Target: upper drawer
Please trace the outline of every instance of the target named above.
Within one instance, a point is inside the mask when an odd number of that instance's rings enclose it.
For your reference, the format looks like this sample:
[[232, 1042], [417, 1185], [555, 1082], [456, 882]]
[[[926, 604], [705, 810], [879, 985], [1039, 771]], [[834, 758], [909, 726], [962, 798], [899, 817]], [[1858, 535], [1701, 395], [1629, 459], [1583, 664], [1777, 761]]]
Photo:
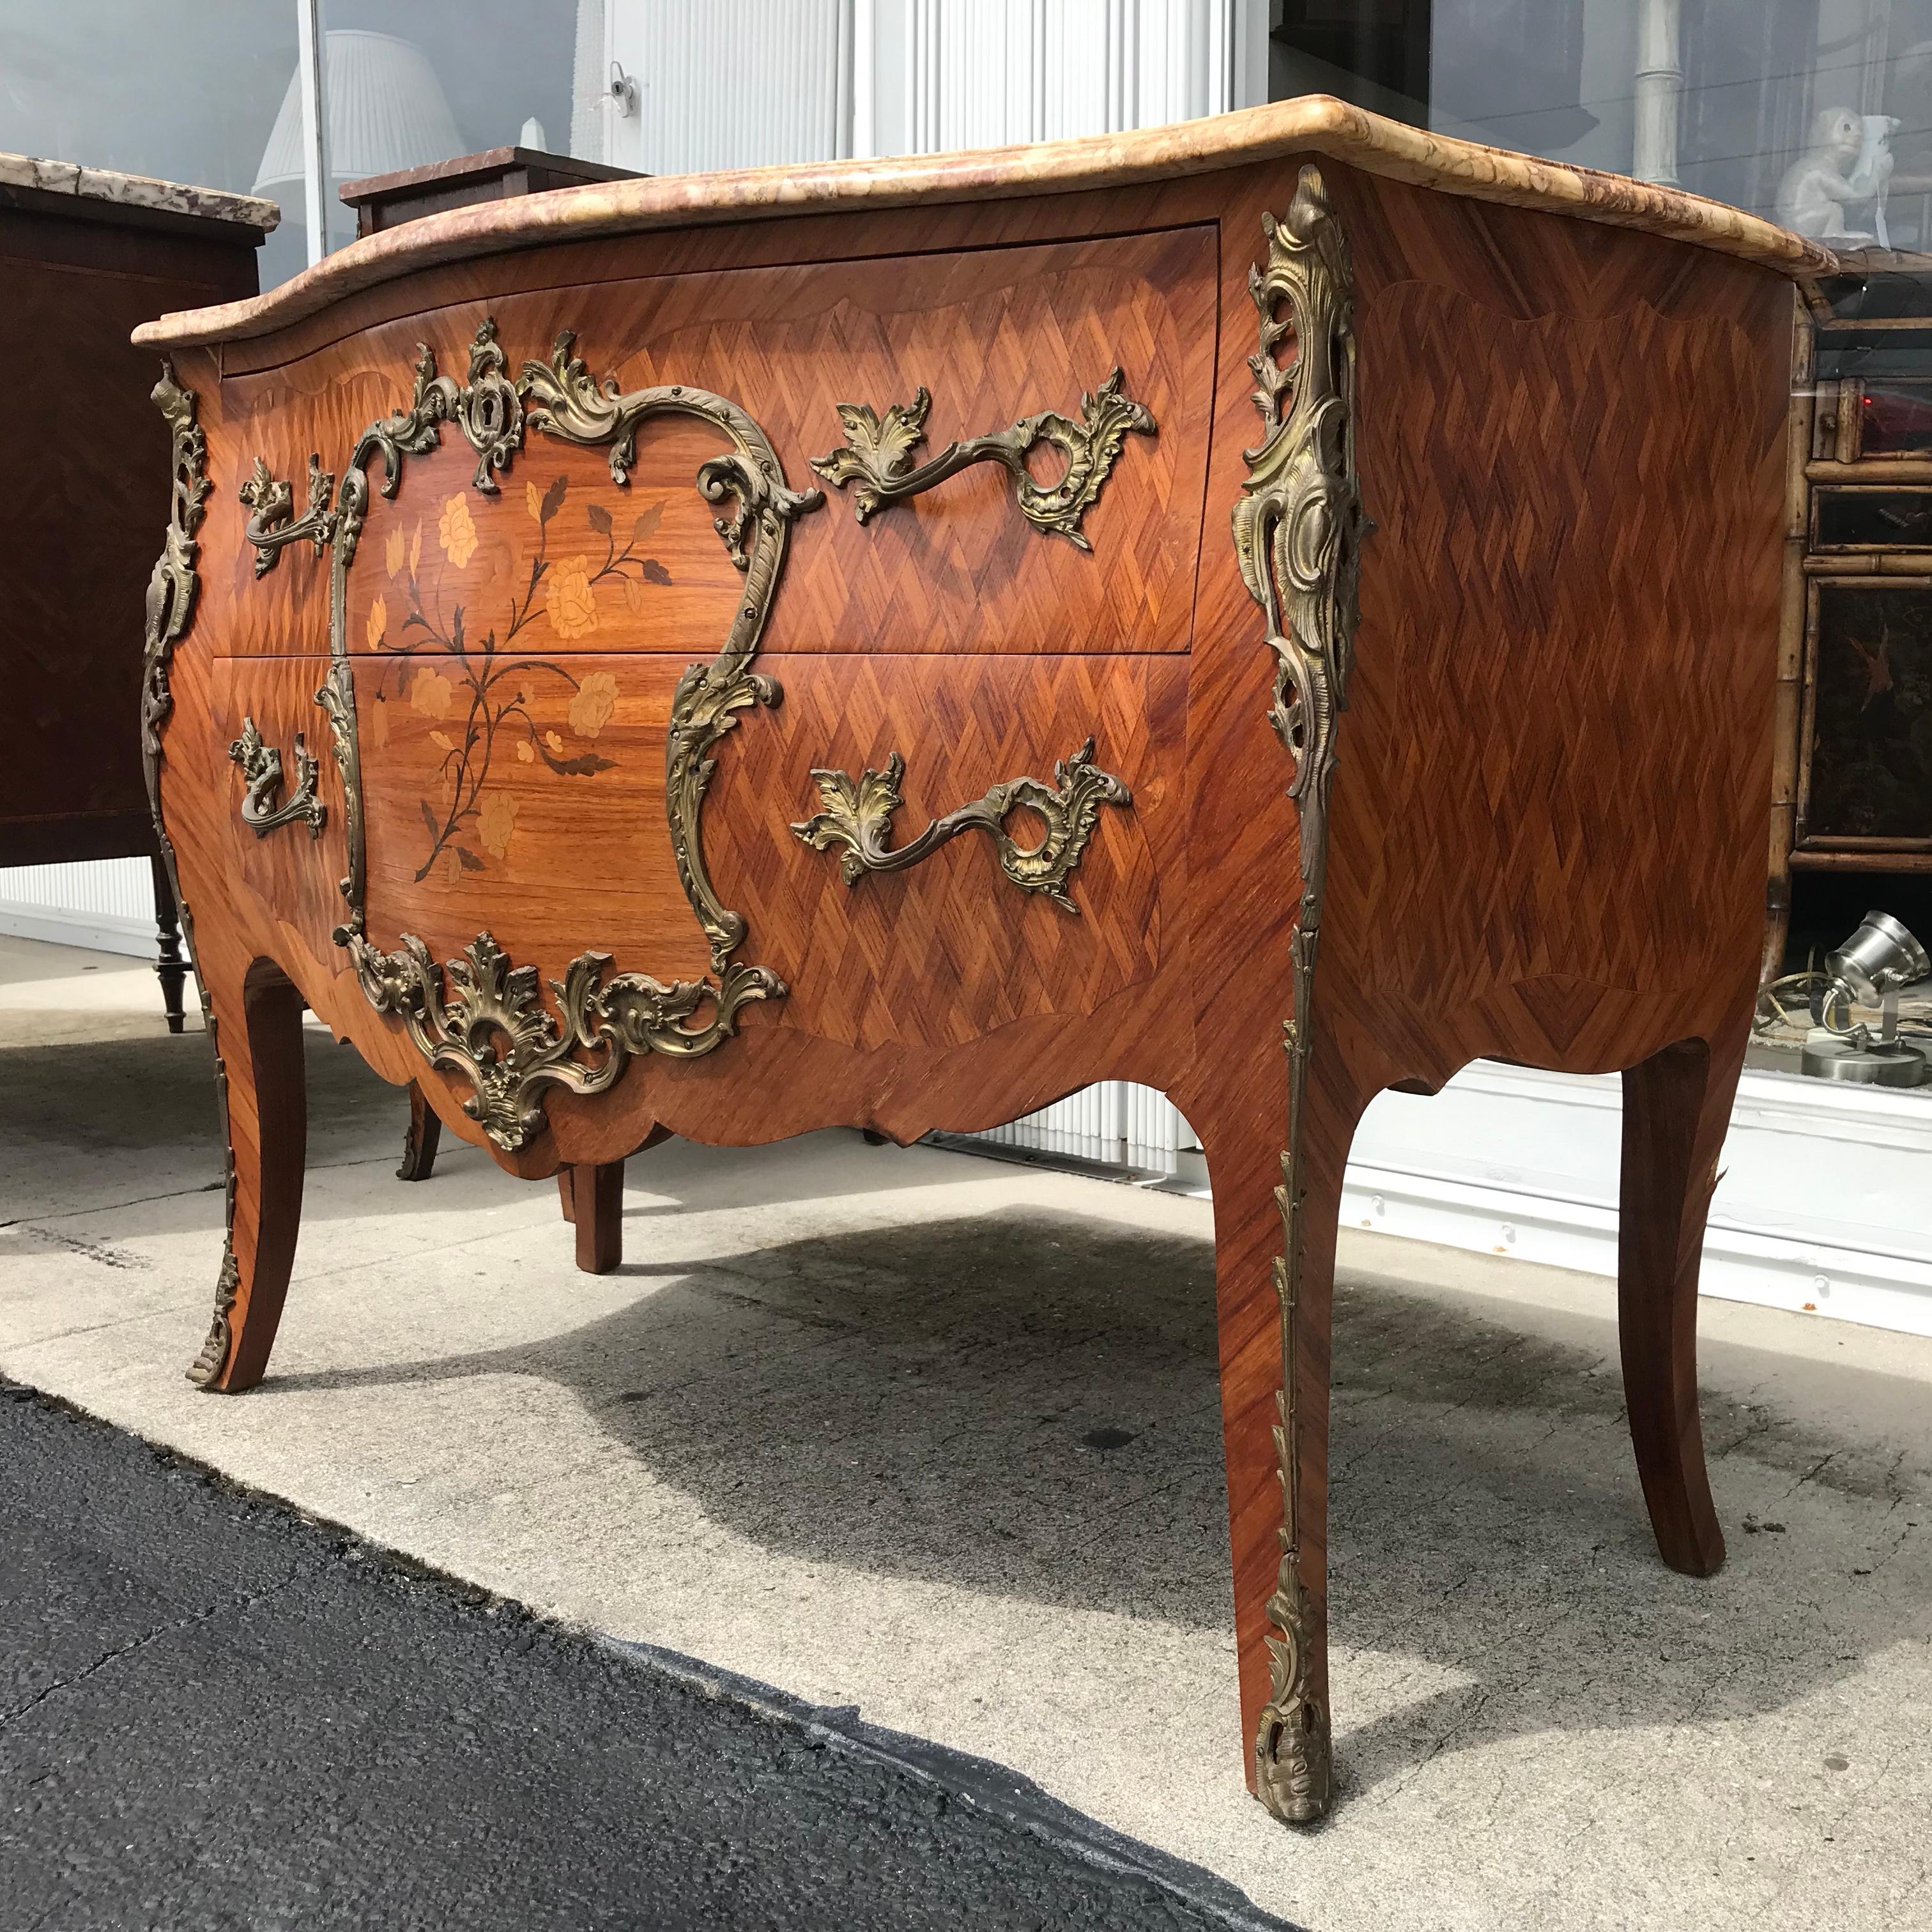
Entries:
[[[791, 490], [822, 490], [825, 501], [797, 516], [763, 644], [773, 652], [1183, 652], [1188, 646], [1211, 414], [1217, 254], [1212, 228], [1197, 226], [1087, 242], [672, 276], [503, 294], [373, 328], [274, 370], [229, 378], [211, 457], [246, 474], [259, 455], [302, 506], [308, 452], [338, 474], [362, 431], [408, 400], [420, 341], [431, 346], [439, 372], [463, 382], [478, 327], [490, 320], [512, 377], [569, 331], [590, 376], [626, 394], [675, 383], [737, 404], [767, 439]], [[673, 412], [640, 423], [625, 484], [613, 480], [608, 449], [556, 439], [532, 418], [494, 493], [476, 488], [477, 452], [455, 425], [444, 426], [439, 448], [404, 456], [396, 496], [372, 498], [347, 590], [350, 649], [398, 649], [403, 625], [447, 634], [459, 607], [469, 635], [518, 632], [514, 647], [713, 655], [746, 584], [714, 524], [732, 506], [700, 493], [699, 468], [732, 443], [712, 422]], [[326, 571], [297, 546], [258, 584], [244, 545], [230, 574], [236, 609], [219, 624], [224, 650], [245, 656], [313, 651], [326, 604]], [[886, 432], [873, 462], [898, 473], [1045, 413], [1020, 476], [998, 460], [982, 461], [857, 520], [862, 474], [839, 488], [812, 463], [866, 441], [866, 422], [839, 406], [862, 405]], [[1072, 449], [1072, 486], [1090, 463], [1106, 480], [1054, 530]], [[928, 394], [922, 442], [895, 440], [888, 410]], [[1099, 393], [1118, 367], [1120, 405]]]

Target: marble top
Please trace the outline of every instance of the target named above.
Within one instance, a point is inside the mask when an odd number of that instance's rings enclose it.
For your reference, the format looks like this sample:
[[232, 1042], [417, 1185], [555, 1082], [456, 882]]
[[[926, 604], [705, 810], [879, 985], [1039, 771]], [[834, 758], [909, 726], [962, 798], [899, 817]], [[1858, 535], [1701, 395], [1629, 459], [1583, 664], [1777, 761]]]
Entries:
[[1157, 182], [1298, 154], [1320, 154], [1372, 173], [1453, 194], [1640, 230], [1711, 249], [1798, 278], [1832, 272], [1837, 259], [1822, 245], [1740, 209], [1678, 190], [1457, 140], [1398, 123], [1325, 95], [1310, 95], [1226, 115], [1123, 134], [950, 154], [825, 162], [596, 183], [446, 211], [366, 236], [257, 298], [166, 316], [135, 331], [136, 345], [164, 348], [260, 337], [317, 313], [344, 296], [430, 266], [512, 250], [644, 231], [824, 212], [1018, 197]]
[[0, 153], [0, 186], [22, 188], [87, 200], [248, 225], [267, 231], [279, 225], [281, 211], [274, 201], [147, 177], [14, 154]]

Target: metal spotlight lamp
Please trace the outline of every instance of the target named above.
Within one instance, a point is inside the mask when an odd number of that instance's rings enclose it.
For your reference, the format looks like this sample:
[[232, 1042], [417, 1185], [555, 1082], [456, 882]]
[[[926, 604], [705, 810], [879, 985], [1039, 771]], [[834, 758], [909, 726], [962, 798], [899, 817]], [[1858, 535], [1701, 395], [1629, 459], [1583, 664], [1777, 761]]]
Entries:
[[[1870, 911], [1851, 937], [1826, 958], [1827, 983], [1812, 997], [1811, 1016], [1814, 1024], [1802, 1052], [1801, 1067], [1804, 1073], [1834, 1079], [1900, 1088], [1916, 1087], [1928, 1077], [1926, 1052], [1898, 1036], [1900, 990], [1932, 973], [1927, 950], [1903, 924], [1882, 911]], [[1850, 1020], [1853, 1000], [1880, 1007], [1880, 1024], [1876, 1035], [1867, 1024]]]

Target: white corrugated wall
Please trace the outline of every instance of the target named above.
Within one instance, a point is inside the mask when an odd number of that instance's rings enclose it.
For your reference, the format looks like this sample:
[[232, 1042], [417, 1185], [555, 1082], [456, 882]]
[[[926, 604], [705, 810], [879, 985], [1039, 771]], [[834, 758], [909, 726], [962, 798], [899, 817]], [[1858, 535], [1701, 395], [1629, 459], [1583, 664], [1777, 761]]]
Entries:
[[1183, 1155], [1200, 1144], [1178, 1111], [1158, 1091], [1135, 1083], [1110, 1082], [1098, 1084], [1011, 1124], [966, 1138], [1058, 1156], [1068, 1156], [1156, 1174], [1174, 1174], [1181, 1168]]
[[736, 0], [730, 6], [692, 4], [689, 0], [605, 0], [610, 57], [638, 83], [638, 111], [610, 118], [605, 158], [613, 164], [654, 174], [670, 174], [825, 159], [849, 153], [854, 0]]
[[151, 958], [155, 952], [154, 902], [151, 866], [145, 857], [0, 869], [0, 934]]
[[1221, 112], [1266, 99], [1268, 0], [740, 0], [731, 8], [692, 7], [684, 0], [603, 0], [610, 57], [639, 84], [639, 111], [607, 116], [604, 158], [655, 173], [856, 156], [933, 152], [1112, 132]]

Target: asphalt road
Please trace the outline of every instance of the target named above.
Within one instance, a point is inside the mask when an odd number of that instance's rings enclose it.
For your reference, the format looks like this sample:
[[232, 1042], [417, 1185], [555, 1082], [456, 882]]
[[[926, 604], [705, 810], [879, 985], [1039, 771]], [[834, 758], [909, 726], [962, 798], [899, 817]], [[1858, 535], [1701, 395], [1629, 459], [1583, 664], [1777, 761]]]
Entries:
[[1276, 1926], [1226, 1884], [1066, 1812], [1012, 1775], [671, 1658], [616, 1648], [419, 1570], [14, 1385], [0, 1382], [0, 1924], [9, 1928], [373, 1926], [535, 1928], [554, 1926], [1176, 1928]]

